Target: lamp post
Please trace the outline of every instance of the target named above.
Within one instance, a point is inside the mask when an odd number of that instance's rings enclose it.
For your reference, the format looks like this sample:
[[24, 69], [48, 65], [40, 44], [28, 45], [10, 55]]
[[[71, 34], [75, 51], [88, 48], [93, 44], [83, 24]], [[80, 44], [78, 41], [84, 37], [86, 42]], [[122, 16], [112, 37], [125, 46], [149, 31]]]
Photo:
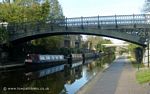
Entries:
[[148, 31], [150, 30], [146, 29], [145, 28], [145, 33], [147, 45], [147, 67], [149, 68], [150, 65], [148, 64], [150, 63], [149, 58], [149, 49], [150, 51], [149, 45], [149, 41], [150, 43], [149, 38], [150, 36]]
[[148, 48], [148, 69], [149, 67], [149, 35], [148, 38], [148, 44], [147, 42], [148, 46], [147, 44]]

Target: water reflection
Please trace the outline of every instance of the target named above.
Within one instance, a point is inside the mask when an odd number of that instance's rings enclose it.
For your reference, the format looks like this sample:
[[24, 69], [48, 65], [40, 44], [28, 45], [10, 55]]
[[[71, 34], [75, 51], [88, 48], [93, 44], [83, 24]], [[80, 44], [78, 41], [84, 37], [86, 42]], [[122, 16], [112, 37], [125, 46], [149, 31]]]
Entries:
[[27, 80], [35, 79], [43, 77], [57, 72], [64, 70], [64, 68], [65, 64], [61, 65], [60, 65], [52, 67], [45, 69], [34, 72], [29, 72], [25, 73], [25, 74], [27, 78]]
[[[75, 80], [81, 78], [82, 76], [82, 63], [78, 62], [80, 63], [76, 63], [72, 65], [74, 67], [69, 68], [71, 67], [66, 67], [65, 71], [64, 72], [64, 73], [66, 84], [70, 84], [74, 83]], [[75, 68], [75, 66], [76, 66], [76, 67]]]
[[[104, 68], [106, 68], [106, 64], [109, 65], [112, 61], [114, 57], [110, 56], [105, 56], [105, 57], [97, 59], [98, 60], [89, 60], [84, 63], [84, 65], [80, 62], [74, 63], [74, 64], [70, 66], [62, 65], [55, 66], [40, 70], [32, 72], [27, 72], [26, 69], [19, 70], [15, 71], [7, 72], [0, 72], [1, 77], [0, 78], [0, 90], [1, 88], [0, 94], [65, 94], [65, 93], [69, 94], [73, 94], [89, 81], [93, 77], [100, 71]], [[27, 90], [24, 89], [26, 88]]]

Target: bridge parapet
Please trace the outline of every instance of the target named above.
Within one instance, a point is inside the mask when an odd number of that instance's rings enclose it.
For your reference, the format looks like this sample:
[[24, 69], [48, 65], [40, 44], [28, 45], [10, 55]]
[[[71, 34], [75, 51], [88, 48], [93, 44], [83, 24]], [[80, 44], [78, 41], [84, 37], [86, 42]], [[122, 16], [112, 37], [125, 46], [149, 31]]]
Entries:
[[[34, 22], [22, 23], [18, 23], [20, 24], [15, 23], [8, 25], [12, 28], [8, 29], [11, 31], [13, 28], [17, 33], [16, 29], [17, 31], [20, 27], [21, 28], [25, 30], [28, 28], [26, 27], [35, 27], [38, 31], [38, 27], [39, 28], [43, 26], [43, 27], [43, 28], [47, 28], [49, 27], [44, 27], [45, 26], [47, 25], [51, 27], [55, 26], [59, 25], [57, 26], [75, 27], [90, 27], [94, 26], [94, 27], [98, 26], [96, 27], [101, 27], [103, 29], [109, 29], [124, 28], [126, 29], [131, 28], [129, 29], [134, 28], [150, 28], [150, 14], [136, 14], [138, 15], [132, 14], [134, 15], [119, 15], [105, 16], [101, 16], [85, 17], [77, 17], [73, 18], [57, 19], [49, 20], [41, 22]], [[110, 27], [112, 28], [109, 28]]]
[[[105, 16], [100, 16], [86, 17], [82, 17], [70, 18], [66, 18], [68, 19], [64, 21], [66, 22], [68, 26], [82, 26], [80, 25], [87, 26], [96, 26], [101, 27], [105, 26], [104, 27], [109, 25], [116, 26], [112, 28], [118, 28], [119, 26], [127, 26], [124, 28], [135, 28], [135, 24], [136, 25], [139, 25], [136, 28], [150, 28], [149, 26], [147, 27], [145, 26], [150, 24], [150, 15], [148, 14], [136, 14], [138, 15], [132, 14], [134, 15], [121, 15]], [[123, 27], [119, 27], [121, 28]]]

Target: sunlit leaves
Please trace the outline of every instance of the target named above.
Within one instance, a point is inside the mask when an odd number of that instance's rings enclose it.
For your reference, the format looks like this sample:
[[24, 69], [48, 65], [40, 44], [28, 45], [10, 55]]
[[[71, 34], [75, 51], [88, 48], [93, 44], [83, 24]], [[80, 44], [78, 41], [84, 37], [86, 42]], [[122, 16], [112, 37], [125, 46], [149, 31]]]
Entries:
[[90, 49], [94, 48], [98, 51], [110, 52], [109, 51], [113, 52], [116, 50], [113, 48], [107, 48], [101, 44], [112, 44], [112, 42], [110, 40], [101, 38], [102, 37], [96, 37], [98, 36], [94, 37], [90, 36], [87, 38], [87, 42], [89, 42], [90, 46], [89, 44], [90, 48], [89, 46]]
[[48, 0], [45, 1], [44, 3], [40, 4], [36, 2], [33, 0], [15, 0], [14, 2], [8, 3], [7, 2], [3, 3], [0, 4], [0, 19], [1, 17], [0, 21], [13, 22], [21, 23], [22, 22], [36, 21], [41, 20], [45, 20], [48, 16], [50, 9], [50, 5], [48, 1]]

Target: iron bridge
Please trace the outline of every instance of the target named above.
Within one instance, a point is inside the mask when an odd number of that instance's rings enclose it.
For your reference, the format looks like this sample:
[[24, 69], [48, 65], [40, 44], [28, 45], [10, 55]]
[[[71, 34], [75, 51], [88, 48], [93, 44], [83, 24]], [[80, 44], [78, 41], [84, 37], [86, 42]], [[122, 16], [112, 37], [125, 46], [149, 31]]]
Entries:
[[138, 44], [144, 46], [146, 46], [146, 39], [148, 39], [150, 34], [149, 35], [150, 29], [150, 14], [134, 14], [132, 15], [121, 15], [103, 16], [83, 17], [68, 18], [60, 19], [55, 19], [51, 20], [43, 21], [20, 23], [19, 24], [15, 23], [8, 24], [6, 28], [9, 33], [11, 42], [21, 42], [30, 40], [42, 37], [57, 35], [72, 34], [80, 34], [93, 35], [104, 36], [119, 39], [127, 41]]

